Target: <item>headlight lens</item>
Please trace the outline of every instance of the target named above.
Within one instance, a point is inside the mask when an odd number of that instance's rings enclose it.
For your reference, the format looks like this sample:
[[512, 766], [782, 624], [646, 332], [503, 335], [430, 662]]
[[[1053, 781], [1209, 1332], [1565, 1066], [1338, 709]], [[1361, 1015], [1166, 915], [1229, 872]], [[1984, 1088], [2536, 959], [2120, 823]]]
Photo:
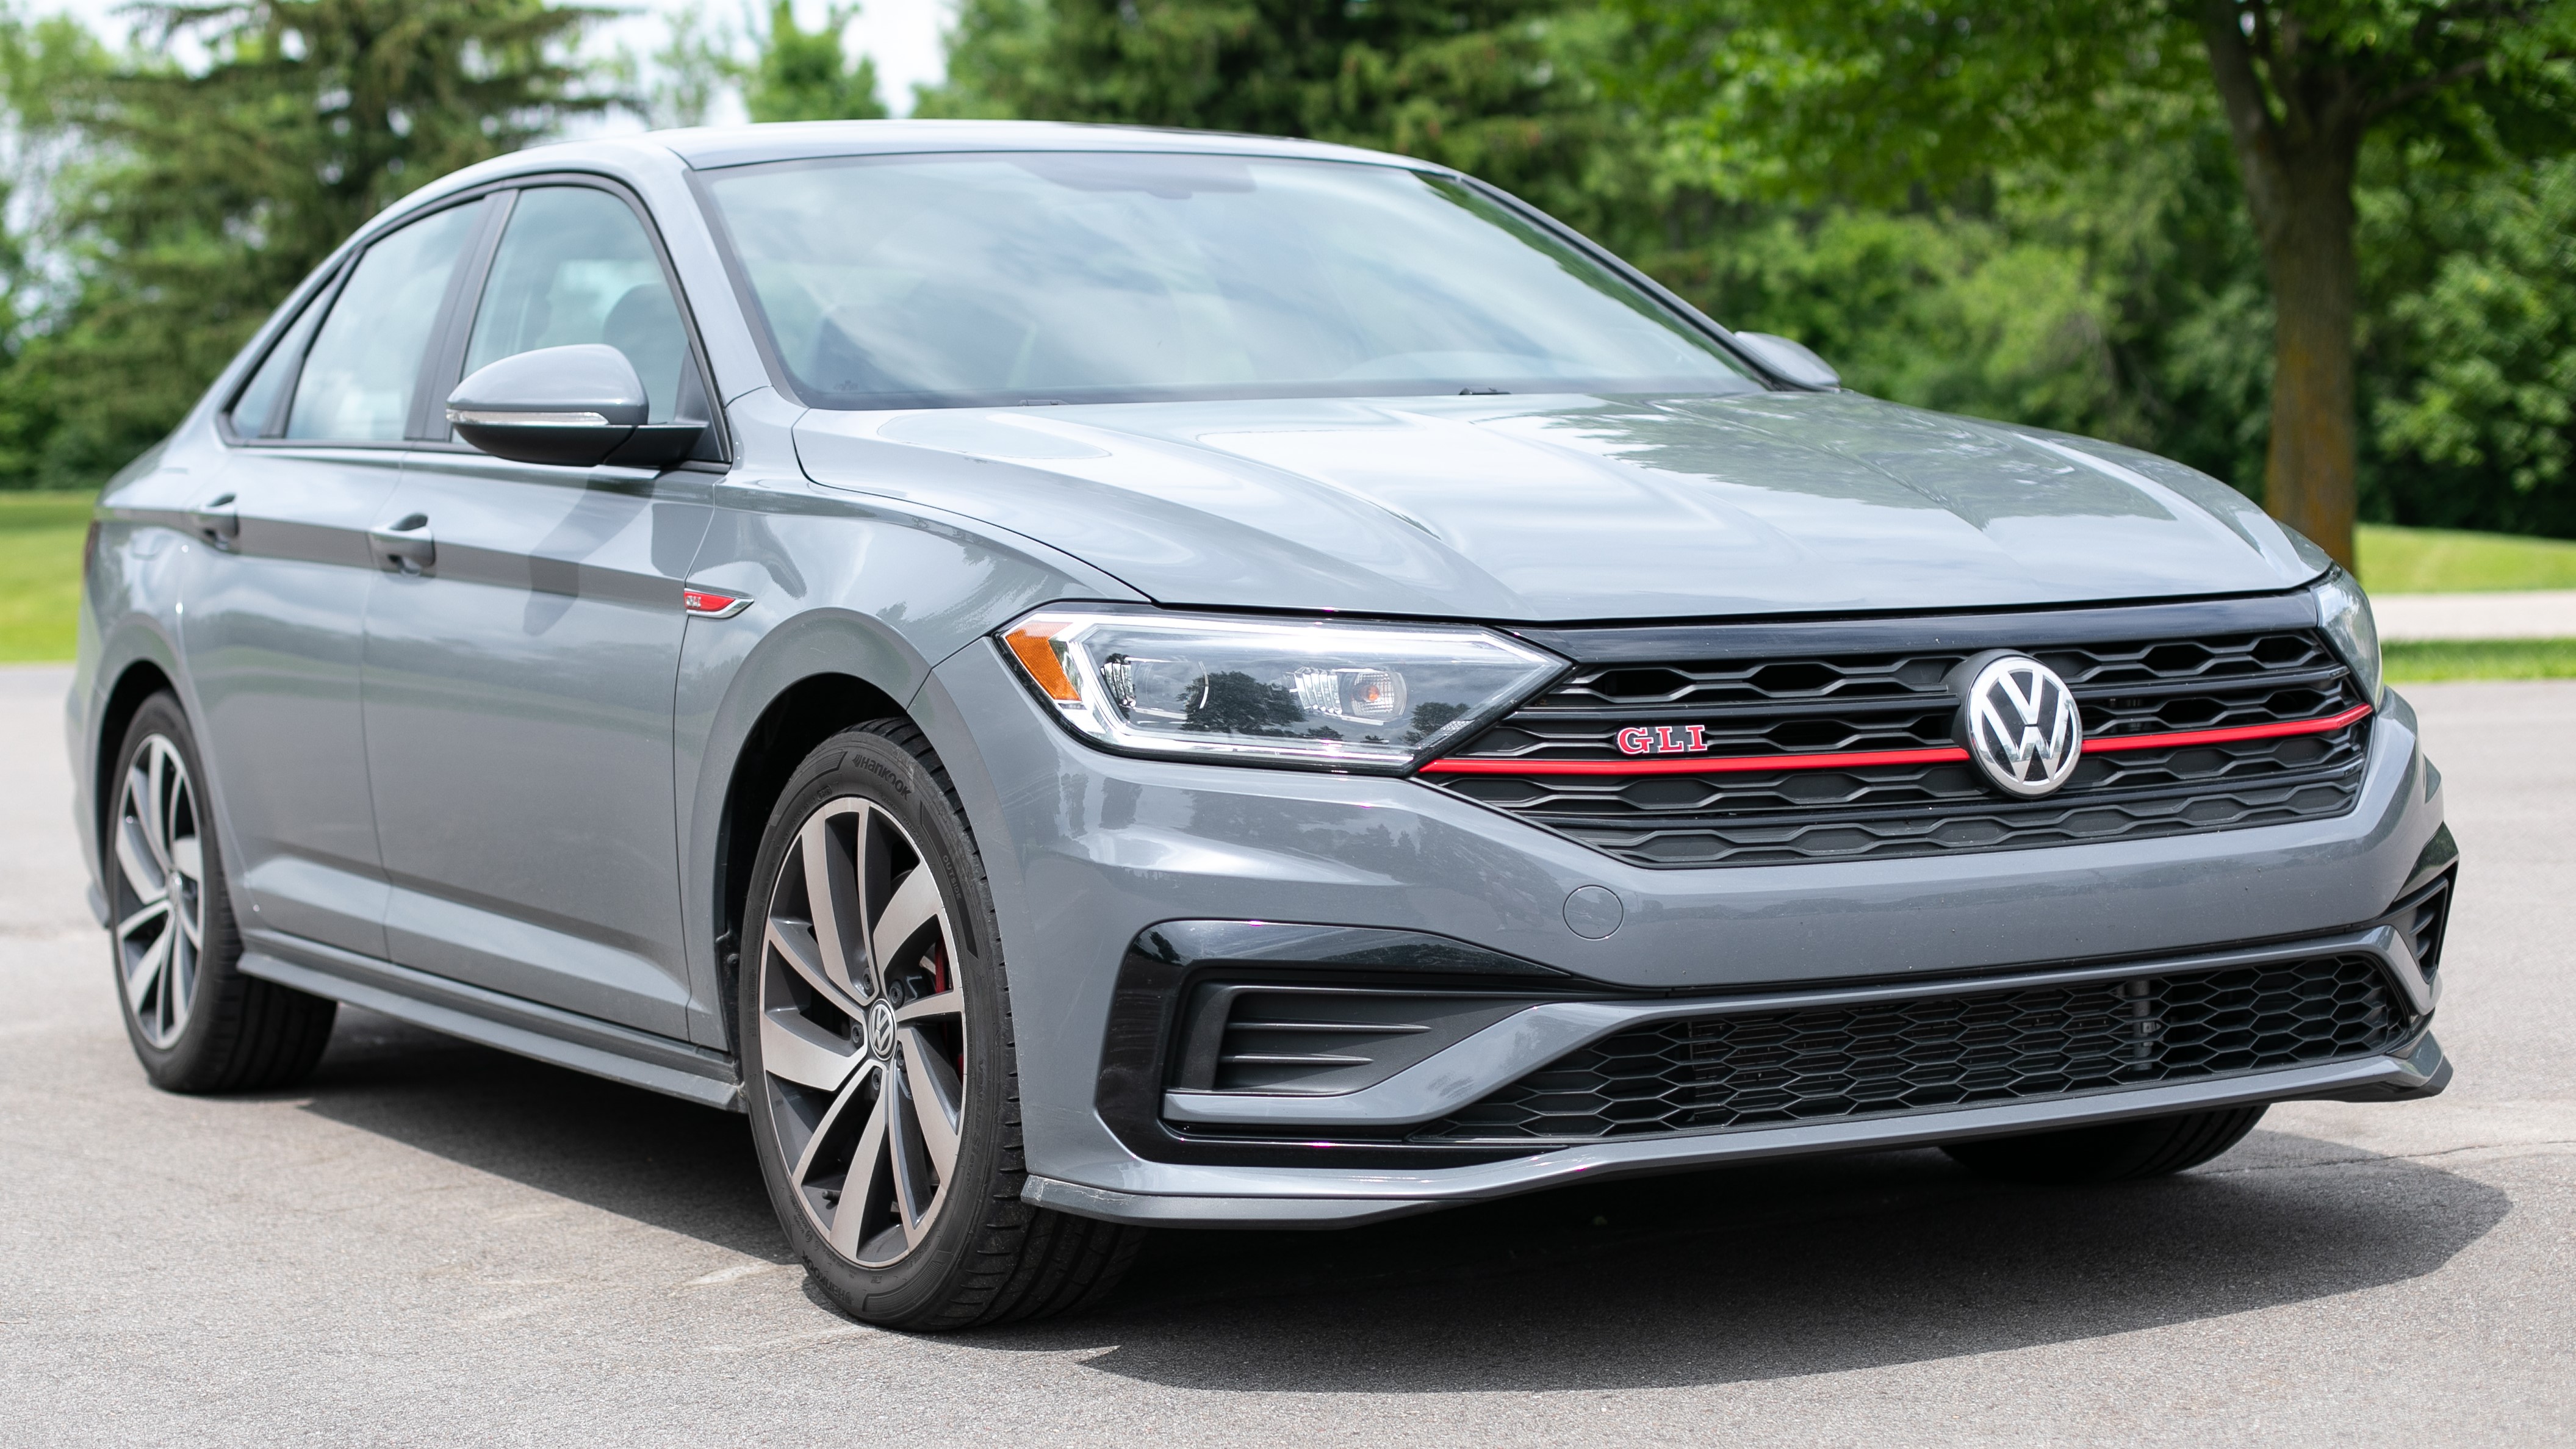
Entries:
[[2382, 672], [2381, 651], [2371, 607], [2358, 583], [2338, 567], [2311, 590], [2317, 604], [2320, 626], [2333, 648], [2355, 675], [2366, 699], [2375, 706], [2382, 700]]
[[1057, 608], [1029, 614], [1003, 632], [1001, 640], [1036, 689], [1078, 733], [1106, 747], [1134, 753], [1385, 772], [1400, 772], [1493, 717], [1563, 667], [1563, 660], [1485, 629], [1244, 620]]

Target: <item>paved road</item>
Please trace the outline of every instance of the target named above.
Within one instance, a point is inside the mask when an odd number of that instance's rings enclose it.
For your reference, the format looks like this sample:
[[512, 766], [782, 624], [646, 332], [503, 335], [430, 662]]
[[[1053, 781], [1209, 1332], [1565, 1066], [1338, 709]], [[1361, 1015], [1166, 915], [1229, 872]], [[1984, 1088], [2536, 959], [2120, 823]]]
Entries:
[[350, 1013], [310, 1087], [262, 1099], [185, 1099], [146, 1088], [119, 1033], [102, 944], [79, 906], [58, 750], [60, 671], [0, 673], [0, 1441], [32, 1443], [1306, 1444], [2138, 1442], [2419, 1445], [2576, 1442], [2576, 840], [2576, 683], [2437, 687], [2417, 691], [2467, 856], [2442, 1033], [2462, 1069], [2446, 1098], [2408, 1106], [2295, 1105], [2209, 1170], [2119, 1190], [2032, 1191], [1977, 1184], [1926, 1151], [1603, 1186], [1335, 1235], [1165, 1236], [1107, 1311], [1083, 1320], [965, 1337], [908, 1338], [850, 1325], [820, 1305], [782, 1258], [739, 1120]]
[[2372, 601], [2380, 636], [2392, 640], [2482, 640], [2576, 638], [2576, 590], [2399, 595], [2374, 595]]

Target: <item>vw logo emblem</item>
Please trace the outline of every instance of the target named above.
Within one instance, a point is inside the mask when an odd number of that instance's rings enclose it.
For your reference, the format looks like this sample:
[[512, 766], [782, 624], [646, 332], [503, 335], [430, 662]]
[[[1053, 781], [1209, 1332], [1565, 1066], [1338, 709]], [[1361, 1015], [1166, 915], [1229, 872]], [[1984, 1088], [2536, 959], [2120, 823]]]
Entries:
[[2016, 797], [2035, 798], [2051, 794], [2065, 784], [2081, 759], [2082, 733], [2079, 710], [2062, 678], [2027, 655], [2004, 653], [1971, 659], [1959, 672], [1967, 676], [1959, 722], [1962, 739], [1977, 766], [1996, 787]]
[[893, 1058], [897, 1028], [895, 1011], [889, 1002], [879, 999], [868, 1011], [866, 1019], [866, 1051], [880, 1061], [889, 1061]]

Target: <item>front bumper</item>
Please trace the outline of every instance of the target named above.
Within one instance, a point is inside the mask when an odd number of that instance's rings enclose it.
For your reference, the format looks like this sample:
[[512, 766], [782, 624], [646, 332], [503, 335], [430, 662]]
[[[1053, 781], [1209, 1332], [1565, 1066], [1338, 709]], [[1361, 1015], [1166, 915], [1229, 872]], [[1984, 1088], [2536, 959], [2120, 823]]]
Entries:
[[2453, 1071], [2429, 1028], [2388, 1054], [2352, 1061], [2069, 1099], [2007, 1104], [1885, 1118], [1588, 1144], [1509, 1161], [1445, 1169], [1341, 1175], [1322, 1196], [1315, 1171], [1229, 1168], [1208, 1176], [1202, 1191], [1149, 1193], [1110, 1190], [1032, 1174], [1024, 1191], [1026, 1201], [1063, 1212], [1148, 1226], [1222, 1228], [1344, 1227], [1572, 1183], [1708, 1167], [1760, 1159], [1926, 1145], [2285, 1100], [2397, 1100], [2438, 1094]]
[[[1148, 925], [1178, 919], [1296, 921], [1429, 933], [1635, 994], [1793, 994], [2004, 975], [2033, 964], [2193, 958], [2238, 942], [2316, 942], [2377, 918], [2419, 878], [2440, 824], [2440, 790], [2422, 766], [2412, 711], [2393, 694], [2378, 719], [2359, 805], [2343, 817], [2212, 833], [1996, 853], [1705, 870], [1640, 869], [1414, 781], [1117, 758], [1085, 747], [1043, 715], [987, 640], [942, 662], [914, 708], [957, 780], [991, 878], [1011, 985], [1031, 1200], [1070, 1211], [1142, 1221], [1332, 1225], [1612, 1173], [1655, 1171], [1763, 1156], [1932, 1142], [2255, 1101], [2437, 1091], [2447, 1069], [2420, 1030], [2387, 1055], [2042, 1101], [2002, 1103], [1899, 1116], [1591, 1143], [1454, 1166], [1419, 1167], [1354, 1157], [1312, 1166], [1197, 1160], [1140, 1150], [1098, 1107], [1103, 1073], [1115, 1065], [1118, 974], [1127, 947]], [[1619, 897], [1621, 922], [1606, 938], [1577, 933], [1568, 897], [1589, 886]], [[2421, 1013], [2430, 988], [2391, 969]]]

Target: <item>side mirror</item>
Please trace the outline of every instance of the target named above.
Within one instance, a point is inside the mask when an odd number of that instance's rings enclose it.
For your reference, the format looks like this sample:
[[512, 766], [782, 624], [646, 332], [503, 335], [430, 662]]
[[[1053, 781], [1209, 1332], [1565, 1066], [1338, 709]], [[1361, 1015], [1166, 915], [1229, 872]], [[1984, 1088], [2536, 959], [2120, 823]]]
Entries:
[[1759, 363], [1778, 377], [1803, 387], [1821, 390], [1838, 388], [1841, 384], [1838, 372], [1812, 350], [1797, 341], [1776, 335], [1751, 332], [1736, 332], [1733, 339]]
[[659, 468], [686, 459], [705, 429], [703, 422], [649, 423], [649, 396], [631, 361], [620, 350], [600, 343], [544, 348], [501, 359], [467, 376], [448, 397], [446, 415], [457, 436], [478, 450], [512, 461], [585, 467], [605, 463]]

